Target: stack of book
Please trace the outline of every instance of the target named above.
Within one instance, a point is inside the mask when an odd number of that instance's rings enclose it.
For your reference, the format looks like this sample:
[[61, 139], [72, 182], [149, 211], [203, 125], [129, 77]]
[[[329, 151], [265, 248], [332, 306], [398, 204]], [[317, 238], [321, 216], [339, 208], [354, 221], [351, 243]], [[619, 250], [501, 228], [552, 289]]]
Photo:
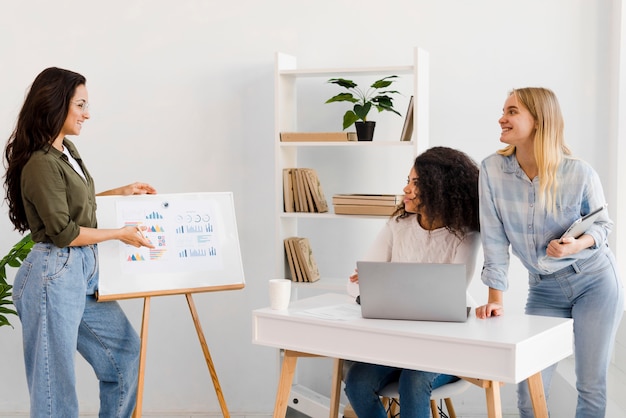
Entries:
[[315, 170], [310, 168], [283, 168], [283, 175], [284, 207], [285, 212], [328, 212], [328, 205], [321, 186], [319, 179]]
[[362, 215], [379, 215], [390, 216], [395, 211], [397, 207], [402, 201], [402, 196], [385, 194], [335, 194], [332, 199], [335, 214]]
[[284, 239], [285, 250], [286, 254], [292, 281], [297, 282], [315, 282], [321, 277], [309, 243], [308, 238], [295, 237], [292, 237]]

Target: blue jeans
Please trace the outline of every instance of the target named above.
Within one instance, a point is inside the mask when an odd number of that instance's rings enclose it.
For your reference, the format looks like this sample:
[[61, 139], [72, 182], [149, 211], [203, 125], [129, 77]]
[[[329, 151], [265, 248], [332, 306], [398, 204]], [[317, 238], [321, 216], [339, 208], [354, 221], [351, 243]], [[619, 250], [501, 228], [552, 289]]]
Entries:
[[[576, 418], [600, 418], [605, 417], [607, 374], [616, 333], [623, 311], [623, 287], [616, 268], [614, 257], [608, 247], [603, 247], [590, 257], [549, 275], [529, 275], [529, 294], [526, 306], [526, 314], [568, 318], [574, 319], [574, 350], [578, 397], [576, 413]], [[518, 385], [518, 405], [521, 418], [534, 417], [526, 380]], [[542, 371], [542, 379], [547, 396], [556, 364]]]
[[94, 295], [98, 282], [98, 258], [96, 246], [58, 248], [51, 244], [37, 243], [33, 248], [18, 271], [14, 283], [13, 298], [22, 326], [25, 366], [30, 396], [30, 417], [74, 418], [79, 416], [74, 359], [76, 349], [93, 367], [100, 386], [100, 417], [126, 418], [131, 416], [135, 405], [137, 388], [140, 339], [117, 302], [96, 302]]
[[432, 390], [446, 384], [460, 379], [455, 376], [372, 364], [355, 362], [349, 369], [345, 378], [345, 392], [356, 415], [360, 418], [386, 418], [387, 414], [378, 393], [382, 389], [388, 384], [395, 381], [399, 381], [399, 397], [401, 414], [402, 418], [431, 418], [430, 397]]

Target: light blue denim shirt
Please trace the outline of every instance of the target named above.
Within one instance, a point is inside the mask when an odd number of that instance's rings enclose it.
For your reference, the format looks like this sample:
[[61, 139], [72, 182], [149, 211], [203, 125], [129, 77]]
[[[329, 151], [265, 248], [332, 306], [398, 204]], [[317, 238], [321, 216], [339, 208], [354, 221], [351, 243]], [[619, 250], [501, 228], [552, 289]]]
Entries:
[[604, 211], [594, 224], [586, 233], [594, 237], [595, 245], [576, 254], [558, 259], [546, 256], [547, 246], [551, 240], [558, 239], [569, 226], [578, 218], [605, 204], [605, 198], [598, 175], [588, 163], [571, 157], [565, 157], [558, 168], [557, 179], [558, 183], [557, 210], [556, 215], [548, 213], [539, 200], [539, 180], [536, 176], [531, 182], [519, 165], [515, 155], [506, 157], [498, 154], [493, 154], [482, 161], [479, 177], [481, 239], [484, 253], [484, 264], [481, 276], [483, 283], [492, 288], [505, 291], [508, 287], [509, 247], [532, 275], [552, 273], [570, 265], [577, 260], [589, 258], [599, 247], [607, 244], [607, 237], [614, 225], [608, 216], [608, 212]]

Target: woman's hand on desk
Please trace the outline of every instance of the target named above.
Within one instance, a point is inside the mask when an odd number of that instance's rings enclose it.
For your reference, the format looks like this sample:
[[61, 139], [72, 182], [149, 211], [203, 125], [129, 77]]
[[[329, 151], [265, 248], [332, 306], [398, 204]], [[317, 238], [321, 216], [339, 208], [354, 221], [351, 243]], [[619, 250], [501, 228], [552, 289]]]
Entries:
[[497, 303], [488, 303], [488, 304], [480, 306], [476, 308], [476, 317], [480, 319], [484, 319], [490, 317], [503, 315], [504, 309], [502, 305]]
[[358, 273], [356, 269], [355, 268], [355, 273], [353, 274], [349, 277], [350, 282], [354, 283], [358, 283]]
[[504, 314], [503, 301], [502, 291], [493, 288], [489, 288], [489, 295], [487, 304], [477, 307], [475, 312], [478, 319], [484, 319], [490, 317], [500, 316]]

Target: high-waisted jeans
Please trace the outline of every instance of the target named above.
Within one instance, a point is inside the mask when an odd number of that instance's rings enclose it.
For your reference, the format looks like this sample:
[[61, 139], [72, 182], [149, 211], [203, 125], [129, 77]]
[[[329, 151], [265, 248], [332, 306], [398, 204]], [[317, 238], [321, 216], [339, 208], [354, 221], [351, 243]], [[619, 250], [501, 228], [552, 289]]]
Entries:
[[[574, 328], [574, 352], [578, 394], [576, 418], [601, 418], [605, 416], [607, 375], [616, 332], [623, 313], [623, 286], [618, 274], [614, 257], [608, 247], [602, 247], [590, 258], [577, 262], [568, 267], [548, 275], [529, 275], [529, 294], [526, 306], [526, 314], [568, 318], [573, 318]], [[518, 385], [518, 405], [521, 418], [534, 417], [526, 380]], [[556, 364], [541, 372], [546, 398]]]
[[117, 302], [97, 302], [94, 295], [98, 282], [98, 262], [97, 245], [59, 248], [51, 244], [37, 243], [33, 248], [18, 271], [14, 283], [13, 298], [22, 326], [25, 366], [30, 396], [30, 417], [74, 418], [79, 416], [75, 371], [75, 354], [77, 350], [93, 368], [99, 381], [100, 391], [100, 417], [130, 418], [134, 408], [136, 399], [140, 339]]

